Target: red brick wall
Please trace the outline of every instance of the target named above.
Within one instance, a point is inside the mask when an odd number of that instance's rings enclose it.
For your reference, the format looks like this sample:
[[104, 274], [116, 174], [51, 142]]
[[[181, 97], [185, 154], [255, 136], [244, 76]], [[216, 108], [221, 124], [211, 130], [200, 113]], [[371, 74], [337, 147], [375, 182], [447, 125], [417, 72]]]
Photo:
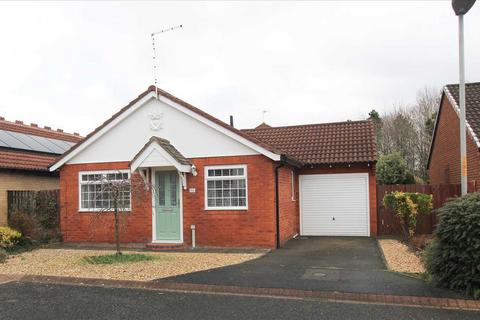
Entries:
[[[191, 225], [196, 225], [196, 242], [198, 246], [253, 247], [261, 247], [274, 248], [276, 244], [274, 163], [263, 155], [247, 156], [191, 159], [197, 168], [198, 176], [187, 175], [187, 190], [183, 190], [183, 213], [184, 243], [191, 245]], [[113, 215], [82, 212], [78, 212], [78, 171], [88, 171], [118, 169], [128, 169], [128, 162], [113, 163], [85, 164], [65, 165], [60, 172], [61, 198], [61, 228], [65, 242], [113, 242]], [[210, 165], [230, 165], [233, 164], [246, 164], [248, 179], [248, 210], [208, 211], [204, 209], [204, 167]], [[121, 231], [120, 238], [123, 243], [149, 243], [152, 239], [152, 225], [151, 192], [143, 192], [136, 185], [132, 195], [132, 212], [126, 214]], [[291, 169], [287, 166], [279, 169], [280, 238], [282, 244], [299, 232], [298, 174], [295, 179], [295, 202], [291, 197]], [[370, 180], [371, 233], [376, 236], [376, 189], [374, 168], [365, 166], [350, 168], [324, 168], [302, 169], [300, 173], [308, 174], [315, 173], [338, 173], [369, 172]], [[188, 192], [191, 188], [195, 189], [194, 193]], [[140, 179], [137, 175], [133, 179]]]
[[[441, 109], [437, 125], [436, 133], [431, 156], [429, 170], [430, 184], [439, 184], [460, 183], [460, 164], [459, 119], [456, 113], [446, 97], [442, 97]], [[467, 173], [469, 181], [474, 180], [480, 180], [480, 154], [471, 135], [467, 131], [467, 159], [468, 169]]]
[[292, 194], [291, 179], [292, 169], [287, 166], [279, 168], [279, 198], [280, 220], [280, 241], [282, 245], [296, 234], [299, 234], [299, 217], [298, 194], [298, 177], [296, 173], [294, 173], [294, 200], [292, 200]]
[[346, 173], [369, 173], [369, 194], [370, 216], [370, 236], [377, 236], [377, 211], [376, 188], [376, 179], [375, 168], [374, 164], [369, 167], [366, 165], [353, 165], [350, 168], [346, 167], [335, 167], [331, 168], [325, 167], [309, 168], [305, 168], [300, 170], [299, 174], [323, 174]]
[[[183, 202], [184, 212], [184, 242], [191, 244], [191, 234], [190, 225], [194, 224], [196, 228], [196, 243], [200, 246], [256, 247], [263, 247], [274, 248], [276, 229], [275, 221], [274, 184], [274, 165], [272, 161], [262, 155], [252, 156], [224, 157], [216, 158], [200, 158], [192, 159], [197, 168], [198, 176], [187, 175], [187, 190], [184, 190]], [[205, 211], [204, 206], [204, 167], [210, 165], [223, 165], [226, 164], [247, 164], [248, 192], [248, 210], [228, 211]], [[196, 193], [189, 193], [188, 188], [196, 188]]]
[[[184, 242], [191, 245], [191, 234], [190, 225], [196, 225], [196, 243], [200, 246], [263, 247], [274, 248], [276, 228], [275, 222], [274, 183], [274, 165], [271, 160], [261, 155], [247, 156], [191, 159], [197, 168], [198, 174], [195, 178], [191, 174], [187, 174], [187, 190], [183, 190]], [[128, 163], [110, 163], [66, 165], [60, 170], [61, 198], [61, 228], [65, 242], [113, 242], [113, 216], [109, 214], [100, 215], [93, 213], [78, 213], [78, 171], [87, 171], [117, 169], [128, 169]], [[229, 165], [231, 164], [246, 164], [248, 180], [248, 210], [220, 211], [205, 211], [204, 206], [204, 165]], [[138, 191], [134, 191], [132, 195], [132, 212], [127, 215], [121, 231], [120, 240], [125, 243], [149, 243], [152, 239], [152, 226], [151, 193], [142, 194]], [[195, 188], [196, 193], [190, 193], [189, 188]], [[140, 200], [133, 195], [140, 194]]]
[[[61, 231], [65, 242], [97, 242], [101, 243], [110, 242], [114, 242], [114, 223], [113, 214], [107, 213], [78, 212], [79, 201], [78, 178], [79, 171], [111, 170], [122, 169], [128, 169], [128, 163], [124, 162], [116, 163], [80, 164], [64, 165], [60, 171], [60, 185], [61, 191], [60, 195], [61, 207]], [[146, 243], [151, 241], [151, 225], [152, 221], [151, 202], [151, 192], [142, 192], [140, 187], [134, 186], [132, 194], [132, 211], [123, 215], [120, 232], [120, 240], [124, 243]], [[141, 179], [137, 174], [132, 179]]]

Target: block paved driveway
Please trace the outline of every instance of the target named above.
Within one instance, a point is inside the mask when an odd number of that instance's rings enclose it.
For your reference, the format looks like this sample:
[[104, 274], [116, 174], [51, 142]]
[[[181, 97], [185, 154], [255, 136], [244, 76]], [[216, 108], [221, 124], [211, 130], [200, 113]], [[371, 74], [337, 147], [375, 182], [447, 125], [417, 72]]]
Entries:
[[437, 288], [419, 279], [388, 271], [382, 259], [376, 240], [372, 238], [348, 237], [309, 237], [291, 240], [281, 249], [273, 251], [260, 258], [237, 265], [197, 272], [179, 276], [156, 280], [202, 284], [271, 288], [290, 288], [294, 289], [385, 294], [415, 296], [463, 298], [461, 294], [448, 290]]

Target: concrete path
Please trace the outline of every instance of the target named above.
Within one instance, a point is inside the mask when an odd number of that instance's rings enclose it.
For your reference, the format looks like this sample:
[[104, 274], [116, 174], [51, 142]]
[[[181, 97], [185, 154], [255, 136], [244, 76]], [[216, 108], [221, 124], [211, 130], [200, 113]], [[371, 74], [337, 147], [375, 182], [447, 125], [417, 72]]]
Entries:
[[186, 283], [268, 288], [283, 288], [304, 290], [331, 291], [396, 295], [453, 298], [463, 298], [461, 294], [451, 291], [437, 288], [419, 279], [388, 271], [382, 259], [376, 240], [371, 238], [341, 237], [312, 237], [289, 241], [284, 248], [273, 251], [258, 259], [237, 265], [157, 280]]

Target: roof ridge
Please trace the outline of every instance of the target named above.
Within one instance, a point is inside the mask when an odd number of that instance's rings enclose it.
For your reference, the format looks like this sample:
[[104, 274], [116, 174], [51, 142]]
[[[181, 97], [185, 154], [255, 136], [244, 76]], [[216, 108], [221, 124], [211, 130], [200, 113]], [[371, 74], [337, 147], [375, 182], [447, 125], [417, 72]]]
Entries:
[[254, 131], [261, 130], [268, 130], [282, 128], [289, 128], [302, 127], [311, 126], [334, 125], [339, 124], [354, 123], [367, 122], [371, 122], [371, 120], [367, 119], [363, 120], [353, 120], [330, 122], [318, 123], [304, 124], [294, 125], [278, 126], [274, 126], [258, 128], [248, 128], [242, 129], [240, 130], [245, 131], [256, 130]]
[[[468, 82], [464, 84], [466, 85], [480, 85], [480, 81], [476, 82]], [[448, 83], [450, 84], [445, 84], [445, 88], [447, 86], [459, 86], [459, 83]]]
[[[55, 130], [48, 126], [41, 127], [34, 123], [27, 124], [20, 120], [10, 121], [5, 119], [5, 117], [0, 116], [0, 129], [8, 131], [15, 131], [17, 128], [19, 133], [26, 133], [20, 129], [25, 129], [33, 131], [28, 133], [29, 134], [35, 135], [35, 133], [44, 134], [48, 134], [58, 136], [58, 140], [66, 140], [64, 138], [69, 138], [70, 140], [74, 139], [76, 140], [71, 142], [77, 142], [83, 138], [78, 132], [70, 133], [66, 132], [62, 129], [58, 128]], [[9, 128], [2, 128], [2, 125], [7, 125]]]

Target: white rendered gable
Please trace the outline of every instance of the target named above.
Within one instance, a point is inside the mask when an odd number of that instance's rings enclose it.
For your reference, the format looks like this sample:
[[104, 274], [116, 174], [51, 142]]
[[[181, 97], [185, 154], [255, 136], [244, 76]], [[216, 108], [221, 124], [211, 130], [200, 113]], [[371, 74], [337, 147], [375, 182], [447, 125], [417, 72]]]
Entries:
[[198, 119], [169, 105], [163, 101], [159, 101], [152, 96], [135, 110], [114, 126], [110, 128], [94, 141], [89, 144], [67, 161], [67, 164], [92, 163], [130, 161], [153, 135], [166, 139], [187, 158], [212, 157], [259, 154], [259, 152], [234, 138], [227, 135]]

